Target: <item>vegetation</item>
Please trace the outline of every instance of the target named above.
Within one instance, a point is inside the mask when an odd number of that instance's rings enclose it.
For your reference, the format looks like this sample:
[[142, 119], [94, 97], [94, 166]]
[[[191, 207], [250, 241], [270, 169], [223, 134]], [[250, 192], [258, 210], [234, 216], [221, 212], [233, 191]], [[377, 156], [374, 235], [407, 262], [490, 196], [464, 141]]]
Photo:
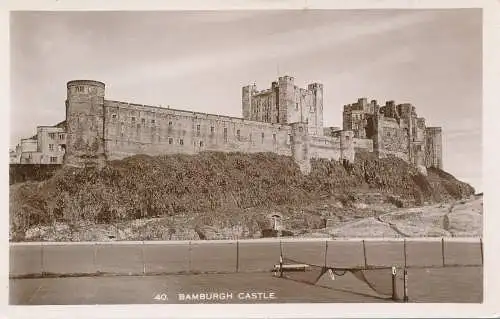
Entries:
[[[13, 184], [10, 189], [11, 240], [23, 240], [25, 231], [36, 225], [49, 225], [59, 222], [68, 225], [71, 230], [82, 224], [109, 224], [156, 217], [174, 218], [185, 217], [193, 222], [189, 217], [197, 216], [195, 224], [184, 226], [194, 229], [202, 225], [219, 227], [240, 224], [257, 226], [265, 221], [257, 220], [252, 210], [268, 211], [285, 206], [292, 210], [298, 210], [309, 204], [325, 198], [335, 198], [345, 206], [353, 202], [362, 191], [376, 191], [391, 197], [400, 208], [406, 202], [418, 204], [456, 200], [473, 195], [475, 189], [457, 180], [449, 174], [438, 169], [428, 169], [428, 176], [421, 175], [417, 169], [396, 158], [379, 159], [370, 154], [359, 154], [353, 164], [345, 165], [337, 161], [313, 160], [311, 174], [304, 176], [291, 158], [270, 153], [243, 154], [238, 153], [205, 152], [194, 155], [174, 155], [153, 157], [142, 155], [135, 156], [119, 161], [111, 161], [103, 168], [85, 168], [63, 167], [44, 181]], [[169, 226], [169, 239], [175, 231]]]

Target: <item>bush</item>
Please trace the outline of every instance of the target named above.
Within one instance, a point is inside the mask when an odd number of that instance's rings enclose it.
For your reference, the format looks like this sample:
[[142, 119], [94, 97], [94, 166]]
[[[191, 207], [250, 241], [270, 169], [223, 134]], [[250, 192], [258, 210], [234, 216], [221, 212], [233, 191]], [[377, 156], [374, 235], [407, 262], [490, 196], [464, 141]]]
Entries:
[[[143, 155], [133, 156], [120, 161], [110, 161], [103, 169], [63, 167], [55, 172], [54, 176], [42, 182], [30, 182], [12, 185], [10, 195], [11, 229], [21, 233], [34, 225], [47, 224], [57, 220], [76, 226], [81, 220], [90, 223], [107, 223], [148, 217], [204, 214], [212, 219], [209, 224], [220, 226], [222, 221], [234, 221], [235, 216], [241, 220], [248, 208], [256, 207], [271, 208], [282, 205], [295, 206], [307, 205], [321, 198], [338, 195], [341, 202], [347, 206], [356, 200], [356, 192], [370, 190], [395, 196], [405, 201], [415, 202], [436, 201], [471, 196], [474, 192], [473, 188], [441, 170], [429, 169], [428, 177], [422, 175], [412, 166], [397, 158], [378, 159], [372, 154], [357, 154], [355, 162], [347, 167], [343, 163], [332, 160], [312, 160], [312, 171], [308, 176], [304, 176], [292, 158], [271, 153], [244, 154], [240, 153], [203, 152], [195, 155], [180, 154], [154, 157]], [[256, 223], [248, 221], [248, 226]]]

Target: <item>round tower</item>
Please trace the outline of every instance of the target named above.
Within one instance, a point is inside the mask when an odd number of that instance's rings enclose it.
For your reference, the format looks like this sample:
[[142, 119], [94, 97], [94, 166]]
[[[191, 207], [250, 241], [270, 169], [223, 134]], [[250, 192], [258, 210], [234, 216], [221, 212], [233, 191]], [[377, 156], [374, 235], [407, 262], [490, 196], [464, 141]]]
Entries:
[[101, 82], [89, 80], [75, 80], [67, 83], [66, 118], [67, 132], [66, 153], [64, 163], [68, 165], [79, 166], [92, 166], [104, 164], [105, 160], [104, 143], [104, 108], [105, 84]]

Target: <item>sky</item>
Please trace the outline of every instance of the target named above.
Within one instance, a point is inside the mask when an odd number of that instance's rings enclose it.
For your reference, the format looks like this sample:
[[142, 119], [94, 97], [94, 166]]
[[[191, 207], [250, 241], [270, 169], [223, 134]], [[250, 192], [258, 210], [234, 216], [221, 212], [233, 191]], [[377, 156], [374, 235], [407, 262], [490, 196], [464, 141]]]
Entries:
[[75, 12], [12, 12], [10, 16], [10, 143], [13, 147], [23, 138], [35, 135], [37, 125], [52, 125], [65, 119], [66, 82], [76, 79], [90, 79], [106, 82], [106, 99], [125, 101], [241, 117], [241, 87], [256, 82], [258, 89], [266, 89], [280, 74], [293, 76], [297, 85], [303, 87], [312, 82], [319, 82], [324, 84], [324, 126], [342, 126], [342, 107], [364, 96], [384, 104], [388, 99], [400, 103], [413, 103], [420, 117], [425, 117], [428, 126], [441, 126], [443, 130], [443, 162], [445, 170], [482, 192], [482, 14], [480, 9], [397, 10], [380, 10], [169, 11]]

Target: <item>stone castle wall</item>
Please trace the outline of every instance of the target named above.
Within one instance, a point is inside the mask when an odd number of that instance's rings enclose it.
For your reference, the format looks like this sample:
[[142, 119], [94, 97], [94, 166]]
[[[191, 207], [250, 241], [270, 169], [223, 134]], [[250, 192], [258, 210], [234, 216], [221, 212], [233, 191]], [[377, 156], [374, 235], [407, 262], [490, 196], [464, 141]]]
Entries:
[[424, 118], [418, 118], [414, 107], [409, 104], [397, 104], [391, 101], [380, 107], [375, 99], [369, 102], [364, 98], [345, 106], [343, 112], [343, 129], [333, 127], [323, 128], [323, 85], [316, 83], [309, 84], [306, 89], [295, 86], [293, 77], [285, 76], [273, 82], [267, 90], [257, 91], [255, 84], [242, 88], [242, 118], [233, 117], [109, 100], [105, 98], [105, 84], [97, 81], [83, 80], [70, 81], [67, 85], [66, 120], [53, 127], [40, 127], [35, 137], [22, 140], [20, 162], [33, 164], [42, 163], [42, 158], [57, 158], [57, 164], [64, 158], [64, 164], [77, 166], [102, 165], [107, 160], [121, 159], [138, 154], [156, 155], [180, 153], [193, 154], [204, 151], [241, 152], [270, 152], [293, 157], [303, 172], [310, 172], [310, 158], [322, 158], [343, 161], [354, 161], [356, 152], [375, 152], [379, 157], [396, 156], [416, 165], [442, 168], [442, 139], [441, 128], [426, 128]]
[[116, 101], [105, 100], [104, 104], [105, 124], [104, 137], [106, 153], [108, 160], [119, 159], [136, 154], [143, 154], [154, 155], [180, 153], [192, 154], [204, 151], [245, 152], [272, 152], [283, 155], [291, 156], [290, 134], [291, 130], [289, 125], [273, 124], [246, 120], [239, 118], [142, 105]]

